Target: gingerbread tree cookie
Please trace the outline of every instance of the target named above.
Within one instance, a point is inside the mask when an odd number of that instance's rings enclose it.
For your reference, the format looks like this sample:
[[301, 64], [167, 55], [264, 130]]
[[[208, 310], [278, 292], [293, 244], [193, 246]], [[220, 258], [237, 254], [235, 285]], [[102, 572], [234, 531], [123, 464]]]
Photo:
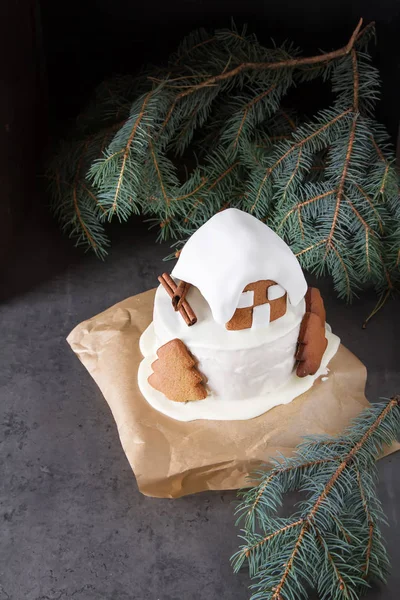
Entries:
[[174, 339], [159, 348], [157, 352], [158, 359], [152, 365], [153, 373], [148, 379], [151, 386], [165, 395], [168, 399], [178, 402], [184, 402], [201, 400], [207, 397], [207, 393], [203, 383], [203, 379], [197, 369], [195, 361], [183, 342], [179, 339]]

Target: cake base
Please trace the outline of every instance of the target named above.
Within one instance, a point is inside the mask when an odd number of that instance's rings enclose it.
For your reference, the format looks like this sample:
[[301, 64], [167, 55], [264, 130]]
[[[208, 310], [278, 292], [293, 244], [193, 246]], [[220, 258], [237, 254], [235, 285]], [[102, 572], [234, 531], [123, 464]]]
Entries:
[[[137, 371], [142, 358], [139, 347], [139, 338], [151, 322], [155, 289], [125, 300], [98, 315], [79, 324], [68, 337], [68, 342], [100, 388], [114, 416], [123, 449], [135, 474], [139, 490], [145, 495], [166, 498], [174, 498], [206, 490], [228, 490], [252, 485], [248, 475], [280, 453], [289, 457], [303, 436], [315, 434], [334, 435], [342, 431], [357, 414], [369, 405], [364, 395], [366, 368], [354, 355], [341, 345], [329, 365], [330, 372], [327, 379], [319, 378], [311, 389], [286, 405], [280, 405], [258, 417], [244, 421], [225, 421], [199, 420], [184, 422], [174, 420], [153, 409], [140, 392], [137, 381]], [[399, 445], [390, 447], [389, 452], [396, 450]]]
[[315, 375], [298, 378], [294, 372], [285, 384], [275, 391], [260, 396], [238, 399], [222, 399], [212, 394], [208, 395], [206, 399], [184, 403], [171, 401], [163, 394], [149, 385], [148, 378], [152, 373], [151, 365], [157, 358], [156, 353], [157, 345], [154, 333], [153, 323], [152, 322], [140, 337], [140, 348], [144, 358], [140, 364], [138, 374], [139, 389], [151, 406], [165, 415], [174, 419], [187, 422], [198, 419], [217, 420], [245, 420], [257, 417], [279, 405], [289, 403], [312, 387], [317, 379], [328, 374], [328, 365], [336, 353], [339, 347], [340, 339], [332, 333], [328, 324], [325, 333], [328, 343], [320, 367]]

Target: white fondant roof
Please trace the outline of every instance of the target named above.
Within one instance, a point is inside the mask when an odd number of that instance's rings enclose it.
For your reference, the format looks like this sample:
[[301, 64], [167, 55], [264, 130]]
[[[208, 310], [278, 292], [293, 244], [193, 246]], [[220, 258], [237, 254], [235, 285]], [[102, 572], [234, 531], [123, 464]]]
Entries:
[[293, 253], [284, 241], [266, 225], [248, 213], [232, 208], [220, 212], [215, 215], [194, 233], [182, 249], [178, 262], [172, 272], [172, 276], [190, 283], [198, 288], [210, 306], [215, 321], [224, 324], [230, 320], [236, 309], [241, 293], [246, 285], [259, 280], [270, 279], [280, 285], [287, 291], [291, 304], [296, 306], [304, 296], [307, 290], [307, 284], [299, 263]]

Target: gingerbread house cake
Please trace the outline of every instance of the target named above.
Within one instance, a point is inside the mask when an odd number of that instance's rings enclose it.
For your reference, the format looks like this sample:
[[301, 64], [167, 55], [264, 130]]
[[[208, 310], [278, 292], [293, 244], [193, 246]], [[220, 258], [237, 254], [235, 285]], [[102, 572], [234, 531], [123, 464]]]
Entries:
[[308, 390], [319, 376], [328, 373], [328, 364], [338, 348], [339, 341], [325, 321], [325, 308], [318, 289], [308, 287], [298, 260], [284, 241], [266, 225], [251, 215], [236, 209], [227, 209], [216, 214], [193, 234], [183, 248], [171, 275], [164, 273], [159, 279], [160, 285], [155, 294], [153, 322], [141, 337], [141, 349], [144, 357], [139, 370], [139, 387], [146, 398], [155, 408], [178, 420], [206, 419], [245, 419], [254, 417], [279, 404], [286, 403]]

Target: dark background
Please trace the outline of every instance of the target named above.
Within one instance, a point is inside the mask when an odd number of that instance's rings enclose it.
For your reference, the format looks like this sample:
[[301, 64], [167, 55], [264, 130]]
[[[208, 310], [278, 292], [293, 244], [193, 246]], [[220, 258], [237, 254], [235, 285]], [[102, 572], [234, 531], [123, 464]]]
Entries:
[[[229, 26], [231, 16], [239, 26], [245, 23], [267, 45], [272, 37], [277, 43], [290, 39], [310, 54], [339, 47], [346, 43], [361, 15], [366, 23], [376, 21], [378, 45], [371, 48], [382, 77], [382, 100], [378, 107], [378, 118], [385, 124], [396, 144], [399, 117], [398, 94], [400, 55], [398, 35], [400, 31], [400, 4], [399, 0], [347, 1], [292, 0], [288, 1], [236, 0], [229, 1], [195, 0], [148, 1], [108, 0], [71, 0], [64, 2], [49, 0], [3, 0], [0, 4], [0, 174], [2, 217], [0, 221], [0, 265], [9, 250], [9, 240], [18, 230], [22, 222], [48, 202], [42, 190], [43, 158], [73, 126], [74, 119], [90, 97], [95, 86], [105, 78], [117, 73], [136, 72], [143, 64], [163, 62], [184, 36], [197, 27], [215, 28]], [[301, 108], [312, 110], [329, 99], [324, 90], [306, 88], [301, 99]]]
[[383, 84], [382, 91], [383, 97], [381, 117], [393, 136], [397, 135], [398, 115], [397, 91], [400, 72], [400, 56], [398, 35], [400, 30], [400, 4], [397, 0], [351, 1], [341, 0], [326, 2], [318, 0], [213, 0], [130, 1], [126, 0], [72, 0], [67, 3], [42, 0], [41, 5], [44, 43], [49, 81], [50, 106], [59, 119], [75, 113], [96, 83], [116, 72], [134, 72], [144, 63], [159, 63], [165, 61], [169, 53], [174, 50], [184, 35], [199, 27], [212, 28], [229, 26], [231, 16], [238, 26], [247, 23], [251, 32], [255, 32], [262, 43], [268, 45], [271, 37], [279, 43], [291, 39], [307, 53], [315, 54], [319, 49], [328, 50], [345, 45], [361, 16], [365, 23], [376, 21], [378, 44], [375, 63], [381, 69]]

